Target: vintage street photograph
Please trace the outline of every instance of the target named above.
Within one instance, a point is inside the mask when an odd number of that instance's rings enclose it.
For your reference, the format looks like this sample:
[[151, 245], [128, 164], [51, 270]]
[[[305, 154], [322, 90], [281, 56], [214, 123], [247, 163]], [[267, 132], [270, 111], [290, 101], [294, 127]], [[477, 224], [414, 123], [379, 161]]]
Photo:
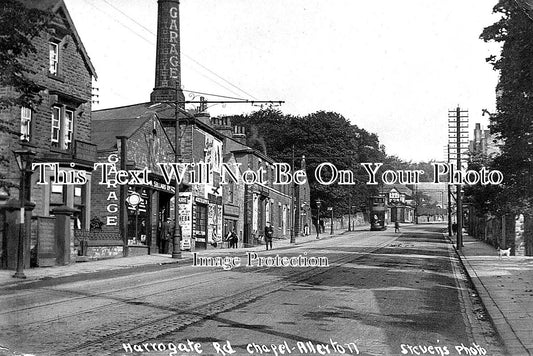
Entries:
[[533, 0], [383, 0], [0, 0], [0, 356], [144, 356], [455, 355], [533, 355]]

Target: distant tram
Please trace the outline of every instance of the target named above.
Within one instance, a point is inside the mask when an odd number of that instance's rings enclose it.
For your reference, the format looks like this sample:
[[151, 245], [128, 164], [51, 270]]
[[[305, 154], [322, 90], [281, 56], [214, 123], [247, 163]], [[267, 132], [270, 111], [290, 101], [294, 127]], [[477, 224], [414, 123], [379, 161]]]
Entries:
[[386, 214], [387, 208], [384, 196], [374, 196], [369, 198], [370, 214], [370, 230], [375, 231], [386, 230], [387, 227], [386, 222]]

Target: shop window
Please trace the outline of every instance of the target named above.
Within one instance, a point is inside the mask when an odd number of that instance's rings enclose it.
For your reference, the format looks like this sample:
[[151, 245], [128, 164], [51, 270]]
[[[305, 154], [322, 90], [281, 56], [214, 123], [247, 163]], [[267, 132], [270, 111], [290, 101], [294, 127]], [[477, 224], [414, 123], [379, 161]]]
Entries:
[[52, 147], [68, 150], [72, 147], [73, 136], [74, 122], [74, 111], [63, 106], [57, 105], [52, 106], [51, 134], [51, 141]]
[[195, 224], [195, 230], [196, 234], [205, 237], [207, 228], [207, 206], [203, 205], [197, 205], [195, 215], [196, 215]]
[[147, 245], [147, 225], [149, 217], [147, 212], [148, 206], [148, 193], [146, 189], [134, 189], [129, 186], [126, 202], [128, 214], [128, 245]]
[[25, 107], [21, 107], [21, 129], [20, 133], [21, 133], [20, 139], [23, 141], [29, 141], [31, 136], [31, 128], [32, 114], [32, 110], [29, 108]]

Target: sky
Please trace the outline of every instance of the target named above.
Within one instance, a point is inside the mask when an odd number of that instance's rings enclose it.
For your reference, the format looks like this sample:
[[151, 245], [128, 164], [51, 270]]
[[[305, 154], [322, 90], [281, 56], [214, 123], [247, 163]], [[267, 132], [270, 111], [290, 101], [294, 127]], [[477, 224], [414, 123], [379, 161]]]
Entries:
[[[490, 55], [499, 53], [499, 46], [479, 40], [481, 31], [499, 18], [491, 12], [497, 0], [386, 0], [376, 1], [344, 0], [180, 0], [180, 26], [182, 61], [182, 88], [188, 100], [199, 100], [190, 91], [251, 100], [285, 101], [278, 109], [287, 114], [303, 116], [320, 110], [337, 112], [354, 124], [378, 135], [388, 154], [412, 161], [442, 160], [447, 139], [448, 111], [458, 107], [468, 110], [471, 130], [477, 122], [487, 127], [489, 118], [482, 116], [482, 110], [495, 111], [495, 91], [498, 75], [484, 59]], [[64, 0], [97, 73], [98, 102], [92, 110], [147, 102], [154, 86], [157, 18], [157, 0]], [[207, 110], [213, 116], [249, 113], [260, 108], [247, 104], [216, 104]], [[221, 100], [221, 97], [203, 95], [212, 100]]]

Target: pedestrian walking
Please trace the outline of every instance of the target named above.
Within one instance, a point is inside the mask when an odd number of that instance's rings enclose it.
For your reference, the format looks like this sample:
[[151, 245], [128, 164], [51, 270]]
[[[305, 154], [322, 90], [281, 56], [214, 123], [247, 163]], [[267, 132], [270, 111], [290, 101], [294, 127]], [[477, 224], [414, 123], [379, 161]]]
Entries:
[[230, 232], [229, 240], [230, 246], [230, 248], [237, 248], [238, 246], [238, 237], [234, 229]]
[[265, 238], [266, 250], [268, 250], [270, 244], [270, 249], [273, 249], [272, 243], [273, 235], [273, 229], [270, 222], [267, 222], [267, 224], [265, 228]]
[[453, 223], [452, 226], [452, 233], [455, 235], [457, 232], [457, 223]]
[[400, 231], [400, 225], [398, 221], [395, 221], [395, 233], [399, 233]]
[[162, 224], [161, 235], [161, 253], [165, 254], [169, 253], [169, 244], [172, 237], [172, 234], [173, 226], [170, 218], [166, 218], [168, 219]]

